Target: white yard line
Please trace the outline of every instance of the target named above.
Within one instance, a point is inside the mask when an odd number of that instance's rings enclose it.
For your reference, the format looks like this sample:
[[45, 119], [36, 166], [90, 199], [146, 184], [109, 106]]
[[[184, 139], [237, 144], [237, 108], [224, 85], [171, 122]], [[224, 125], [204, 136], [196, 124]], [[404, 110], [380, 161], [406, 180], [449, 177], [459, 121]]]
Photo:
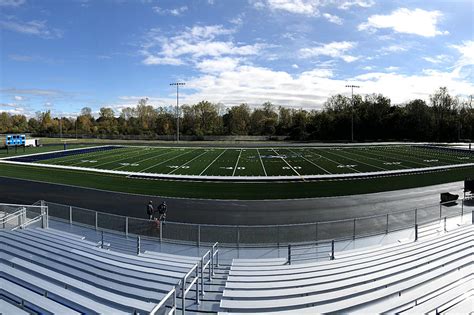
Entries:
[[182, 154], [175, 156], [169, 159], [153, 165], [144, 169], [140, 170], [139, 173], [142, 173], [147, 170], [155, 167], [162, 164], [177, 158], [184, 155], [188, 154], [197, 150], [198, 149], [195, 149], [190, 152], [186, 152]]
[[190, 160], [189, 160], [183, 164], [178, 167], [179, 168], [174, 169], [170, 172], [167, 174], [171, 174], [173, 173], [177, 170], [181, 168], [191, 162], [205, 154], [209, 153], [209, 151], [204, 151], [204, 152], [198, 155]]
[[262, 166], [265, 176], [268, 176], [262, 160], [260, 153], [258, 148], [257, 147], [257, 152]]
[[228, 149], [226, 149], [220, 154], [207, 166], [199, 175], [200, 177], [210, 166], [224, 154]]
[[237, 169], [238, 163], [240, 159], [242, 151], [242, 149], [240, 149], [239, 155], [234, 168], [233, 171], [232, 176], [234, 176]]
[[[322, 170], [328, 174], [333, 174], [322, 167], [318, 165], [310, 160], [306, 158], [302, 155], [301, 156], [302, 158], [308, 162]], [[289, 151], [294, 153], [297, 154], [297, 153], [290, 149], [288, 149]]]
[[[407, 160], [403, 158], [396, 158], [402, 161], [409, 162], [420, 165], [429, 167], [430, 165], [431, 164], [421, 163], [416, 161], [408, 160]], [[390, 151], [391, 156], [392, 155], [406, 157], [406, 156], [400, 154], [392, 151]], [[420, 159], [420, 157], [418, 156], [413, 158]]]
[[[318, 154], [323, 158], [332, 162], [338, 165], [341, 165], [342, 163], [335, 161], [321, 154], [317, 153]], [[348, 167], [348, 169], [350, 169], [358, 173], [359, 173], [361, 172], [351, 167]], [[316, 149], [311, 149], [314, 150]]]
[[330, 154], [331, 154], [347, 159], [351, 160], [357, 163], [366, 165], [372, 167], [380, 169], [384, 171], [388, 171], [388, 169], [363, 162], [362, 161], [351, 158], [344, 155], [338, 154], [331, 152], [327, 152]]
[[[116, 154], [117, 152], [116, 150], [120, 148], [108, 150], [103, 151], [91, 152], [86, 152], [73, 155], [66, 156], [61, 158], [62, 157], [59, 157], [48, 159], [48, 161], [55, 160], [54, 163], [63, 165], [65, 163], [74, 162], [74, 163], [70, 165], [75, 165], [80, 164], [75, 162], [78, 158], [84, 158], [85, 155], [93, 154], [100, 157]], [[70, 150], [65, 150], [68, 151]], [[66, 151], [61, 151], [64, 152]]]
[[[131, 151], [126, 150], [125, 152], [121, 152], [117, 157], [121, 157], [117, 160], [121, 160], [125, 158], [122, 158], [122, 157], [134, 153]], [[112, 159], [111, 161], [97, 164], [92, 166], [96, 167], [101, 166], [112, 162], [118, 159]], [[94, 160], [104, 158], [104, 155], [100, 155], [102, 156], [95, 156], [89, 158]], [[69, 165], [74, 166], [84, 163], [83, 161], [71, 164]], [[84, 159], [85, 157], [81, 158]], [[116, 153], [118, 152], [113, 152]]]
[[[164, 153], [156, 155], [154, 155], [151, 157], [136, 161], [135, 163], [139, 164], [140, 163], [147, 161], [151, 159], [159, 157], [170, 153], [174, 151], [165, 151]], [[114, 168], [113, 169], [113, 170], [117, 170], [125, 167], [128, 165], [124, 165]], [[125, 158], [118, 161], [116, 162], [120, 162], [121, 160], [125, 160], [129, 158]], [[149, 155], [147, 154], [149, 153], [145, 154], [143, 155]]]
[[298, 173], [284, 158], [280, 156], [280, 154], [272, 148], [271, 150], [273, 150], [273, 152], [279, 156], [296, 174], [304, 179], [301, 174]]
[[[382, 160], [378, 158], [373, 158], [365, 156], [362, 154], [360, 154], [353, 152], [350, 153], [353, 154], [367, 158], [376, 160], [383, 163], [390, 163], [390, 161]], [[364, 152], [364, 154], [369, 154], [374, 156], [381, 157], [379, 158], [385, 157], [377, 154], [373, 152]], [[389, 157], [392, 160], [394, 160], [398, 162], [401, 161], [403, 160], [399, 159], [398, 160], [394, 158], [390, 157]], [[403, 165], [399, 165], [405, 168], [410, 168], [409, 166]], [[405, 162], [407, 162], [406, 160]]]

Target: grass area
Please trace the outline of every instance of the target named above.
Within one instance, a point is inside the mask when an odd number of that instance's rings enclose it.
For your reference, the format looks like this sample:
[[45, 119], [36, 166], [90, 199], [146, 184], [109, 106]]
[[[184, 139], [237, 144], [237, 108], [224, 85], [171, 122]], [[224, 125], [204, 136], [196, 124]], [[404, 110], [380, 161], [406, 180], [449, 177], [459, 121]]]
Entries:
[[[472, 162], [474, 155], [423, 148], [406, 147], [348, 148], [278, 148], [246, 149], [192, 148], [127, 147], [118, 149], [81, 155], [75, 155], [48, 160], [42, 162], [103, 168], [130, 170], [138, 166], [146, 172], [164, 172], [182, 174], [199, 174], [227, 176], [255, 176], [295, 174], [320, 174], [365, 171], [379, 171], [385, 169], [411, 168]], [[44, 168], [40, 166], [12, 165], [0, 164], [0, 176], [114, 191], [172, 197], [251, 200], [320, 197], [379, 192], [438, 184], [462, 180], [468, 177], [474, 177], [474, 166], [427, 173], [363, 179], [285, 182], [210, 182], [167, 180], [148, 180], [128, 178], [121, 175], [103, 174], [81, 171]], [[63, 149], [63, 145], [54, 145], [38, 148], [27, 148], [26, 154], [38, 153]], [[89, 145], [69, 145], [71, 149]], [[0, 151], [0, 157], [7, 157], [6, 152]], [[18, 150], [17, 155], [24, 155], [23, 150]], [[339, 165], [350, 165], [350, 167], [336, 167]], [[13, 156], [11, 150], [9, 156]]]
[[352, 174], [423, 168], [438, 166], [448, 166], [457, 164], [474, 163], [474, 155], [469, 152], [452, 151], [425, 147], [402, 146], [355, 147], [333, 148], [310, 147], [244, 148], [202, 148], [196, 147], [188, 148], [152, 147], [125, 147], [104, 151], [82, 151], [72, 155], [54, 157], [47, 160], [41, 160], [37, 163], [81, 167], [104, 170], [116, 170], [149, 174], [165, 174], [174, 175], [239, 177], [244, 176], [250, 177], [259, 176], [292, 176], [297, 178], [311, 175]]
[[264, 199], [303, 198], [358, 194], [377, 192], [425, 186], [462, 180], [467, 177], [474, 177], [474, 168], [465, 168], [413, 175], [409, 175], [352, 180], [336, 181], [279, 182], [253, 183], [228, 183], [184, 181], [150, 180], [133, 179], [120, 176], [65, 170], [54, 170], [36, 167], [17, 165], [0, 165], [0, 176], [10, 177], [91, 188], [122, 192], [172, 197], [206, 198], [217, 199], [239, 199], [243, 200]]

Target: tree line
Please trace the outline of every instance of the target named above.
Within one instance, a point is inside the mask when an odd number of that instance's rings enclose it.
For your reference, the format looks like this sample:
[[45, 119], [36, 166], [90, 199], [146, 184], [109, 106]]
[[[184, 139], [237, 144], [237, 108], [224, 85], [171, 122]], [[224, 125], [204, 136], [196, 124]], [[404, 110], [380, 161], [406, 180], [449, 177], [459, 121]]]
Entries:
[[[390, 99], [380, 94], [356, 95], [352, 98], [340, 94], [329, 97], [321, 110], [292, 109], [267, 102], [256, 108], [243, 104], [227, 108], [223, 105], [204, 101], [191, 105], [180, 106], [180, 133], [199, 137], [209, 135], [234, 135], [285, 136], [294, 140], [302, 140], [343, 141], [351, 139], [351, 120], [354, 126], [354, 140], [359, 141], [396, 140], [427, 141], [455, 141], [474, 138], [474, 110], [472, 106], [472, 99], [463, 99], [450, 95], [446, 87], [441, 87], [431, 95], [428, 102], [420, 99], [415, 99], [403, 104], [392, 105]], [[46, 136], [51, 134], [106, 135], [142, 135], [151, 136], [176, 134], [176, 108], [172, 106], [156, 108], [149, 104], [147, 99], [141, 99], [136, 106], [125, 107], [118, 114], [111, 108], [102, 106], [96, 119], [89, 108], [85, 106], [77, 117], [53, 117], [50, 111], [37, 112], [35, 117], [28, 118], [23, 115], [12, 115], [5, 112], [0, 112], [0, 133], [30, 133]]]

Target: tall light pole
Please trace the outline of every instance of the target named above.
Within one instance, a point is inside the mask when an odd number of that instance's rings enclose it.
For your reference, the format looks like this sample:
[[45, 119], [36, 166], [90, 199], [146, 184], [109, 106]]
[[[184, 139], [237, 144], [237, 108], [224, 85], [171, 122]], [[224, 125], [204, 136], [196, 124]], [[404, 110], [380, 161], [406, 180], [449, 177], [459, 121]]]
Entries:
[[354, 105], [353, 92], [354, 88], [360, 88], [360, 86], [354, 85], [346, 85], [346, 88], [351, 88], [351, 142], [354, 142]]
[[186, 84], [183, 82], [177, 82], [173, 83], [170, 83], [170, 86], [176, 86], [176, 106], [177, 124], [176, 139], [178, 143], [179, 141], [179, 86], [183, 86]]

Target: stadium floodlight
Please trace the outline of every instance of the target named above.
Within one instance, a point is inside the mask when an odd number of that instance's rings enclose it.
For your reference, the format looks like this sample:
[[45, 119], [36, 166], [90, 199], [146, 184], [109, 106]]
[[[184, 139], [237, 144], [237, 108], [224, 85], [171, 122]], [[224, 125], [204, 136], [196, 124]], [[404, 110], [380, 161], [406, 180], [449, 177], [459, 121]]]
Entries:
[[176, 108], [177, 120], [176, 139], [178, 143], [179, 141], [179, 86], [183, 86], [186, 84], [183, 82], [173, 82], [175, 83], [170, 83], [170, 86], [176, 86], [176, 98], [177, 96], [176, 103]]
[[351, 88], [351, 142], [354, 142], [354, 105], [353, 92], [354, 88], [360, 88], [360, 86], [354, 85], [346, 85], [346, 88]]

